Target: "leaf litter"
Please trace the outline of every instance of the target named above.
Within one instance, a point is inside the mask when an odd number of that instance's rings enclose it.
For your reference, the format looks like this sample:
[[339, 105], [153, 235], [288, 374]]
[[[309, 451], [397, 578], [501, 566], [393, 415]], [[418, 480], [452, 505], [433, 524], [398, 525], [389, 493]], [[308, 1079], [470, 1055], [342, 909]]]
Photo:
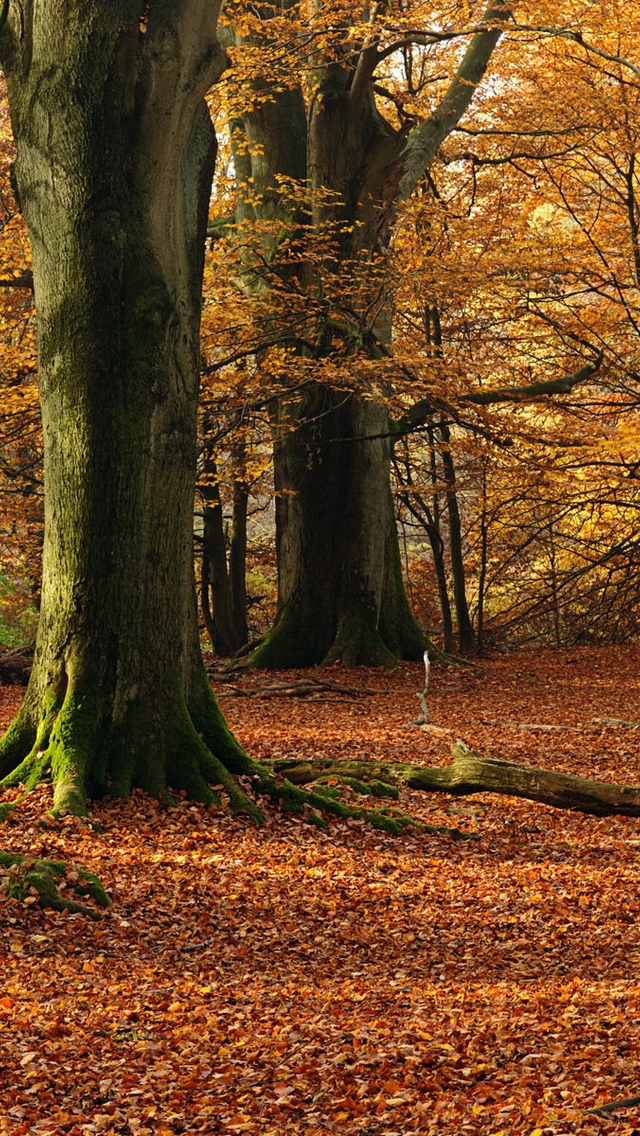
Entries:
[[[265, 805], [266, 823], [260, 830], [228, 813], [182, 801], [170, 811], [138, 792], [131, 800], [94, 802], [89, 819], [43, 820], [51, 800], [43, 786], [23, 800], [6, 818], [2, 846], [42, 857], [63, 858], [98, 872], [114, 903], [101, 923], [4, 898], [0, 905], [0, 1133], [10, 1136], [88, 1136], [257, 1133], [261, 1136], [402, 1136], [406, 1133], [550, 1136], [639, 1133], [640, 1111], [636, 1104], [597, 1114], [587, 1110], [640, 1095], [640, 938], [638, 934], [640, 830], [635, 819], [590, 817], [487, 794], [464, 798], [402, 792], [400, 806], [430, 825], [458, 826], [474, 841], [414, 830], [397, 839], [352, 820], [318, 830]], [[430, 719], [484, 754], [626, 783], [640, 782], [640, 739], [625, 724], [640, 721], [640, 648], [633, 646], [515, 654], [495, 658], [474, 669], [433, 667]], [[445, 763], [449, 739], [411, 725], [422, 667], [410, 665], [393, 674], [372, 670], [348, 673], [348, 685], [376, 693], [344, 704], [220, 697], [223, 709], [243, 744], [258, 758], [321, 756]], [[0, 689], [0, 719], [7, 725], [22, 693], [7, 686]], [[547, 733], [526, 724], [571, 727]]]

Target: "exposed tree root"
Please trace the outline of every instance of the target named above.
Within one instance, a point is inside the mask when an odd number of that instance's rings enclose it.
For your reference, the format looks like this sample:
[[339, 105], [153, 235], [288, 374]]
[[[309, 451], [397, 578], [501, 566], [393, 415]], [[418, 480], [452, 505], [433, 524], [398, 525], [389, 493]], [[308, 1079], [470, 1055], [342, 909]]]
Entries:
[[593, 781], [580, 777], [540, 769], [536, 767], [481, 757], [459, 740], [452, 748], [453, 763], [444, 767], [430, 768], [399, 763], [319, 760], [314, 762], [280, 761], [273, 763], [274, 772], [282, 774], [294, 785], [304, 785], [328, 777], [355, 777], [365, 781], [375, 779], [388, 784], [430, 792], [443, 792], [455, 795], [468, 795], [481, 792], [490, 792], [533, 800], [563, 809], [601, 816], [616, 815], [640, 817], [640, 786], [623, 786]]
[[47, 776], [53, 784], [53, 814], [85, 815], [87, 797], [108, 795], [125, 797], [137, 786], [169, 804], [172, 791], [185, 791], [192, 799], [214, 804], [220, 800], [211, 786], [223, 789], [233, 811], [244, 813], [258, 824], [262, 818], [258, 808], [233, 775], [260, 773], [227, 727], [205, 675], [191, 696], [189, 706], [181, 696], [167, 710], [163, 729], [140, 717], [117, 725], [106, 715], [97, 686], [79, 679], [70, 671], [64, 697], [49, 691], [43, 700], [41, 719], [35, 734], [21, 713], [0, 741], [0, 768], [5, 774], [0, 789], [23, 785], [28, 791]]
[[[317, 777], [315, 786], [312, 790], [303, 789], [286, 778], [271, 775], [264, 769], [256, 788], [287, 812], [302, 816], [310, 823], [322, 829], [329, 828], [324, 813], [340, 818], [360, 820], [378, 830], [397, 835], [409, 829], [445, 834], [459, 838], [468, 838], [459, 829], [442, 826], [428, 826], [394, 808], [371, 809], [356, 803], [343, 801], [341, 797], [345, 787], [363, 795], [398, 798], [398, 790], [394, 787], [375, 780], [367, 782], [346, 776]], [[330, 784], [324, 784], [322, 780], [330, 780]]]
[[42, 860], [7, 852], [0, 852], [0, 866], [4, 871], [4, 878], [0, 882], [7, 894], [22, 901], [32, 896], [41, 907], [82, 914], [96, 920], [103, 918], [102, 914], [94, 908], [62, 895], [59, 889], [64, 880], [77, 896], [91, 898], [100, 907], [105, 908], [110, 905], [110, 898], [96, 875], [84, 869], [68, 865], [62, 861]]

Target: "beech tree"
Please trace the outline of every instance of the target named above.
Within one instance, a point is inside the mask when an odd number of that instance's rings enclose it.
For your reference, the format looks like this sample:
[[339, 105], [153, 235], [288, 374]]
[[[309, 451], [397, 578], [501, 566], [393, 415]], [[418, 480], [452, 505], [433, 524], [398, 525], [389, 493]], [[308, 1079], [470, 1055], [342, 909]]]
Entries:
[[45, 530], [41, 610], [32, 675], [21, 711], [1, 743], [0, 772], [6, 783], [33, 783], [50, 767], [56, 808], [82, 811], [86, 793], [126, 795], [136, 784], [161, 797], [169, 785], [204, 800], [213, 798], [206, 780], [224, 784], [236, 806], [254, 809], [227, 770], [247, 770], [250, 762], [225, 725], [207, 681], [198, 645], [192, 563], [192, 528], [199, 370], [199, 321], [204, 242], [216, 143], [204, 96], [226, 63], [216, 38], [217, 4], [209, 0], [175, 0], [147, 5], [142, 0], [86, 1], [67, 4], [4, 1], [1, 14], [0, 49], [16, 146], [15, 181], [31, 242], [37, 315], [39, 382], [44, 434]]
[[[488, 6], [477, 22], [453, 31], [407, 30], [403, 21], [375, 6], [355, 24], [344, 12], [318, 10], [309, 36], [304, 24], [300, 30], [303, 79], [269, 74], [253, 76], [253, 100], [241, 95], [242, 113], [235, 112], [231, 129], [242, 140], [236, 150], [239, 196], [237, 219], [253, 216], [263, 222], [288, 212], [280, 186], [295, 179], [309, 199], [298, 220], [300, 230], [326, 241], [324, 253], [313, 248], [298, 277], [310, 300], [310, 317], [292, 351], [321, 363], [358, 357], [383, 364], [389, 347], [392, 307], [384, 278], [397, 207], [419, 187], [442, 143], [467, 111], [511, 13], [500, 0]], [[253, 655], [254, 664], [275, 667], [341, 661], [347, 665], [393, 663], [396, 657], [420, 658], [425, 642], [406, 598], [389, 480], [393, 429], [386, 400], [361, 382], [339, 382], [311, 377], [293, 398], [279, 398], [275, 415], [274, 477], [277, 495], [278, 613], [275, 626]], [[414, 46], [461, 40], [467, 43], [431, 110], [422, 120], [397, 102], [400, 124], [392, 125], [393, 98], [379, 84], [388, 59]], [[281, 28], [281, 9], [262, 4], [257, 10], [226, 13], [244, 29], [229, 34], [239, 53], [249, 42], [257, 50], [266, 44], [268, 58]], [[274, 251], [265, 244], [260, 260], [271, 261]], [[295, 4], [285, 10], [290, 21], [297, 19]]]

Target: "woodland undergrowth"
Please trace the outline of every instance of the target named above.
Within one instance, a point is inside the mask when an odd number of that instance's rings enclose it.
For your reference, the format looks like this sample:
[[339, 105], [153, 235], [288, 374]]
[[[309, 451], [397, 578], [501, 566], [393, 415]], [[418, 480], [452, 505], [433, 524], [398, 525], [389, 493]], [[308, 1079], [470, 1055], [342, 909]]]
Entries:
[[[640, 1095], [639, 895], [640, 827], [636, 819], [591, 817], [488, 794], [464, 799], [402, 791], [398, 806], [428, 826], [464, 831], [471, 841], [413, 827], [396, 838], [352, 817], [319, 830], [261, 800], [266, 822], [260, 829], [226, 811], [181, 802], [169, 811], [140, 793], [128, 801], [94, 803], [87, 818], [49, 816], [50, 792], [43, 785], [17, 802], [4, 821], [2, 846], [71, 865], [59, 888], [71, 895], [78, 881], [75, 863], [98, 874], [113, 901], [102, 920], [41, 909], [34, 893], [19, 901], [6, 886], [0, 894], [3, 934], [0, 938], [0, 1134], [49, 1136], [210, 1134], [396, 1136], [415, 1133], [562, 1136], [569, 1133], [630, 1135], [640, 1129], [640, 1110], [630, 1106], [598, 1115], [587, 1110]], [[433, 667], [430, 705], [433, 733], [414, 726], [422, 669], [411, 665], [398, 672], [348, 672], [350, 692], [323, 690], [303, 699], [277, 691], [260, 698], [262, 678], [254, 674], [217, 683], [222, 708], [241, 742], [257, 760], [312, 756], [446, 763], [451, 741], [461, 736], [479, 752], [604, 780], [640, 782], [640, 647], [522, 653], [490, 660], [477, 669]], [[8, 725], [23, 692], [1, 687], [0, 725]]]

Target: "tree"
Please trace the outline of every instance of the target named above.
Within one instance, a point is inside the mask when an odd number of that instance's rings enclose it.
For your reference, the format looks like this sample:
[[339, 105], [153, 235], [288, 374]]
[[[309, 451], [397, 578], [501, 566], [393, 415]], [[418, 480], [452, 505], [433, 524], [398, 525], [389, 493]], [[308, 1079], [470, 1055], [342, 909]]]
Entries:
[[23, 707], [2, 742], [0, 772], [8, 783], [34, 783], [50, 766], [56, 808], [83, 811], [86, 793], [126, 795], [136, 784], [161, 797], [170, 785], [203, 800], [213, 798], [206, 780], [224, 784], [237, 807], [253, 808], [226, 769], [247, 770], [250, 762], [224, 724], [207, 681], [197, 639], [192, 560], [192, 528], [199, 363], [199, 316], [207, 213], [216, 144], [204, 96], [225, 65], [215, 34], [217, 6], [208, 0], [185, 0], [148, 6], [138, 0], [117, 0], [106, 8], [96, 0], [66, 5], [4, 2], [1, 19], [0, 50], [17, 150], [15, 180], [31, 243], [38, 324], [38, 365], [44, 433], [45, 531], [41, 612], [33, 670]]
[[[384, 367], [390, 337], [392, 302], [385, 279], [392, 230], [399, 204], [419, 187], [441, 144], [467, 110], [510, 14], [505, 4], [490, 5], [476, 25], [445, 32], [408, 32], [377, 6], [356, 25], [318, 9], [311, 35], [301, 28], [303, 79], [259, 72], [253, 79], [254, 101], [232, 110], [233, 130], [245, 134], [238, 163], [241, 215], [248, 207], [261, 220], [288, 213], [280, 182], [297, 177], [309, 202], [296, 221], [307, 242], [307, 258], [296, 282], [308, 298], [308, 318], [291, 353], [320, 365], [294, 398], [280, 398], [274, 418], [279, 594], [276, 625], [252, 657], [255, 664], [275, 667], [341, 660], [348, 665], [390, 663], [397, 657], [420, 658], [425, 640], [410, 611], [403, 584], [396, 524], [390, 489], [390, 466], [393, 430], [384, 393], [362, 377]], [[428, 48], [460, 38], [470, 41], [421, 122], [379, 84], [389, 58], [418, 45]], [[282, 13], [268, 4], [253, 10], [227, 13], [243, 25], [243, 42], [272, 49], [276, 34], [282, 33]], [[261, 283], [275, 280], [274, 248], [263, 248], [258, 259], [263, 268]], [[401, 120], [395, 128], [390, 119], [395, 107]], [[295, 6], [287, 7], [289, 22], [297, 16]]]

